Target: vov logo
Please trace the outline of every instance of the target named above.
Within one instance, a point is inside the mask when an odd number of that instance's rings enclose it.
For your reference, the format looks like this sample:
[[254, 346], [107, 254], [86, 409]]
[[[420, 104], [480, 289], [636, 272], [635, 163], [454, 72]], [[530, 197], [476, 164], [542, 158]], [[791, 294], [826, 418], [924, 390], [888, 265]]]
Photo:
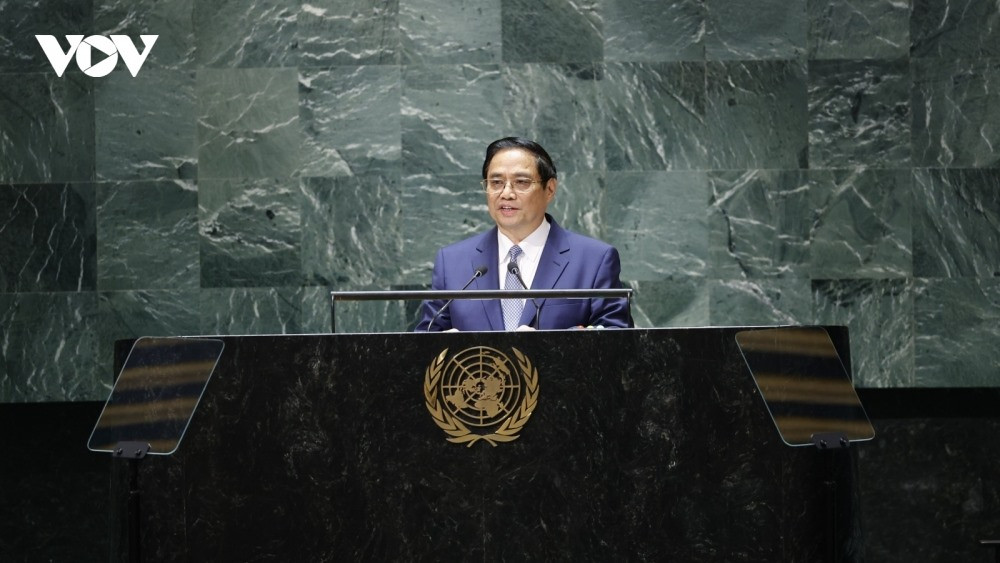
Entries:
[[[86, 75], [97, 78], [106, 76], [112, 72], [116, 66], [120, 55], [130, 73], [135, 77], [144, 63], [159, 35], [139, 35], [144, 45], [144, 51], [139, 53], [130, 37], [123, 35], [112, 35], [108, 37], [97, 35], [86, 36], [78, 35], [66, 35], [70, 50], [64, 51], [56, 37], [51, 35], [35, 35], [57, 76], [61, 77], [75, 54], [77, 65]], [[93, 64], [93, 53], [95, 49], [107, 58]]]

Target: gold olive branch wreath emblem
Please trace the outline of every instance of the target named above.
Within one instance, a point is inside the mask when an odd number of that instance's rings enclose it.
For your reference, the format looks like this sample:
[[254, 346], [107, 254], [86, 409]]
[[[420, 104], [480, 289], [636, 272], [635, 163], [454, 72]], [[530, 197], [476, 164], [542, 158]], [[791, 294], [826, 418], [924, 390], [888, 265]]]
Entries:
[[424, 386], [425, 404], [434, 421], [444, 432], [450, 436], [447, 440], [454, 443], [466, 443], [468, 447], [483, 439], [495, 447], [500, 442], [510, 442], [518, 438], [518, 434], [529, 419], [537, 403], [538, 395], [538, 373], [527, 357], [516, 348], [512, 348], [519, 368], [524, 377], [526, 394], [520, 405], [511, 416], [507, 418], [489, 434], [475, 434], [460, 420], [449, 413], [442, 405], [436, 392], [442, 373], [448, 349], [446, 348], [438, 355], [425, 372]]

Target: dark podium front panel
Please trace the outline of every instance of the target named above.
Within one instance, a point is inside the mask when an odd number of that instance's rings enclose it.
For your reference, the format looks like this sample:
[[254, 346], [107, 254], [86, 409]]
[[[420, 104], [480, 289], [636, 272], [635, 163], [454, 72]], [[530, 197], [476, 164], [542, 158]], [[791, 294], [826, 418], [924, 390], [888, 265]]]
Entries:
[[[844, 500], [853, 496], [829, 488], [830, 468], [849, 459], [847, 452], [788, 447], [782, 443], [735, 344], [736, 328], [705, 328], [514, 333], [358, 334], [223, 337], [225, 349], [177, 454], [143, 460], [139, 469], [143, 561], [397, 561], [401, 560], [772, 561], [818, 561], [844, 557], [857, 542]], [[484, 346], [527, 360], [537, 372], [534, 412], [510, 442], [453, 443], [431, 413], [425, 387], [437, 358]], [[830, 329], [842, 356], [848, 351], [846, 329]], [[116, 469], [119, 494], [124, 489], [121, 469]], [[118, 357], [123, 358], [129, 343], [119, 342]]]

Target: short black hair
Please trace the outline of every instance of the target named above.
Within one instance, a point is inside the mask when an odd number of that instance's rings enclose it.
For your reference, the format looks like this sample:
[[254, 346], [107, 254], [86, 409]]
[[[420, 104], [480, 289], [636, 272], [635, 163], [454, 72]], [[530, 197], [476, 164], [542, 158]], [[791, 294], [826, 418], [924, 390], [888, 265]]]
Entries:
[[535, 155], [537, 169], [543, 185], [551, 178], [557, 178], [557, 172], [550, 156], [542, 146], [531, 140], [519, 137], [505, 137], [491, 143], [486, 150], [486, 156], [482, 168], [482, 176], [485, 180], [489, 165], [496, 153], [508, 149], [517, 148], [525, 150]]

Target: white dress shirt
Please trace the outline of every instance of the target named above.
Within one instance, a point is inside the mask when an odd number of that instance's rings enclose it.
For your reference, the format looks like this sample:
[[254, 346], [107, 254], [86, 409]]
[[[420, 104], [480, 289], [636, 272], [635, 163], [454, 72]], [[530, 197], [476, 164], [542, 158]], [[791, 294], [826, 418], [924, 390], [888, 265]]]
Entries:
[[[550, 231], [550, 225], [548, 220], [543, 220], [539, 227], [518, 244], [523, 253], [518, 259], [518, 265], [522, 279], [528, 288], [532, 288], [532, 284], [539, 265], [540, 258]], [[509, 260], [509, 250], [515, 244], [498, 229], [498, 258], [497, 271], [499, 283], [498, 287], [503, 288], [507, 273], [507, 264]]]

